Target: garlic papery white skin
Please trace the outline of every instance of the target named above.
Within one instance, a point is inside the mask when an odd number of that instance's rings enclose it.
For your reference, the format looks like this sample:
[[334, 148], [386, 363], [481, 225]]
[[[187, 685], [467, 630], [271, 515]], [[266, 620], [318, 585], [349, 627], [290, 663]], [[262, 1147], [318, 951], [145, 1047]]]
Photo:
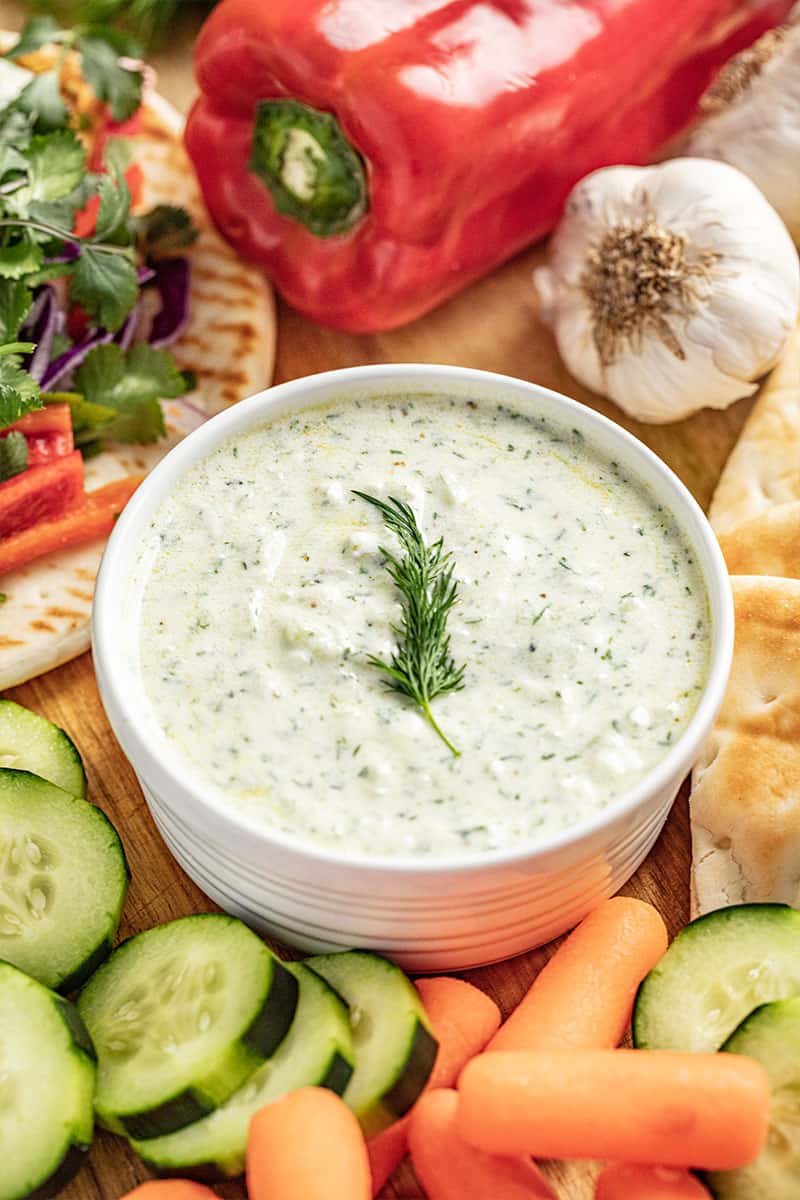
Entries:
[[690, 136], [687, 148], [689, 154], [723, 160], [739, 168], [753, 180], [780, 214], [796, 242], [800, 245], [800, 2], [792, 9], [787, 24], [767, 33], [752, 47], [734, 58], [721, 72], [700, 103], [706, 117]]
[[704, 407], [722, 408], [755, 391], [756, 383], [780, 358], [797, 321], [800, 304], [800, 267], [797, 252], [781, 219], [752, 182], [734, 167], [712, 160], [680, 158], [647, 168], [611, 167], [589, 174], [571, 191], [562, 220], [549, 246], [548, 264], [533, 273], [544, 320], [552, 326], [562, 358], [573, 375], [586, 386], [612, 399], [628, 414], [642, 421], [662, 423], [681, 419]]

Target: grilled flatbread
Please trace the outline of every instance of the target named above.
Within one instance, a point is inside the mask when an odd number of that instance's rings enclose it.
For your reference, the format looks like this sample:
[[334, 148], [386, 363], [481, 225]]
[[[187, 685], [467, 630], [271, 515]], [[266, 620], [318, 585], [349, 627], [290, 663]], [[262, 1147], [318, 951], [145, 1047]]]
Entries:
[[800, 499], [770, 508], [760, 515], [738, 525], [729, 532], [718, 536], [730, 575], [764, 575], [800, 579]]
[[[246, 265], [213, 229], [203, 207], [199, 189], [181, 141], [182, 118], [165, 100], [151, 92], [145, 101], [141, 132], [134, 137], [134, 158], [144, 173], [143, 211], [161, 203], [185, 207], [201, 234], [186, 253], [191, 261], [190, 320], [180, 339], [169, 348], [181, 368], [197, 374], [197, 388], [187, 399], [210, 415], [269, 385], [274, 365], [275, 325], [273, 294], [260, 272]], [[90, 620], [94, 583], [104, 546], [103, 540], [51, 554], [1, 578], [0, 591], [5, 598], [0, 605], [0, 690], [19, 684], [83, 653], [90, 646]], [[167, 402], [164, 406], [169, 436], [154, 446], [118, 446], [86, 462], [86, 488], [90, 491], [125, 475], [145, 473], [189, 430], [182, 405]]]
[[723, 535], [777, 505], [800, 500], [800, 325], [790, 342], [786, 355], [767, 380], [722, 473], [710, 507], [709, 518], [718, 535]]
[[693, 907], [696, 914], [732, 904], [772, 900], [800, 906], [800, 580], [771, 577], [736, 577], [732, 578], [736, 615], [736, 638], [732, 673], [720, 716], [692, 776], [691, 817], [693, 847]]

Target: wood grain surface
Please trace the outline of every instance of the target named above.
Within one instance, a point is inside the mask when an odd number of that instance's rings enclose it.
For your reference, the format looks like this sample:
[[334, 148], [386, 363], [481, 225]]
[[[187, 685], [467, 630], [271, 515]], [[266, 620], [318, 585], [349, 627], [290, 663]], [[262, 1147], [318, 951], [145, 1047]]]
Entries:
[[[276, 382], [332, 368], [382, 361], [451, 363], [502, 372], [559, 390], [607, 414], [641, 438], [677, 472], [703, 506], [707, 506], [718, 476], [752, 403], [744, 400], [723, 413], [705, 412], [674, 426], [643, 426], [622, 417], [616, 408], [585, 391], [564, 371], [549, 333], [538, 323], [530, 273], [542, 256], [537, 248], [515, 259], [432, 314], [399, 331], [369, 336], [352, 336], [321, 328], [280, 305]], [[120, 933], [123, 937], [178, 916], [214, 908], [171, 858], [154, 827], [134, 775], [109, 729], [97, 692], [90, 653], [6, 695], [62, 725], [76, 741], [88, 769], [90, 798], [107, 812], [119, 830], [130, 861], [133, 879]], [[673, 934], [688, 920], [689, 839], [685, 787], [652, 854], [624, 891], [651, 901], [664, 915]], [[100, 1131], [85, 1167], [63, 1194], [64, 1200], [115, 1200], [149, 1175], [121, 1140]], [[184, 109], [192, 93], [190, 54], [196, 19], [187, 8], [170, 34], [168, 45], [153, 57], [160, 74], [160, 91]], [[503, 963], [464, 974], [494, 997], [506, 1014], [514, 1007], [554, 948], [555, 944]], [[545, 1167], [562, 1200], [591, 1200], [596, 1169], [589, 1163], [551, 1163]], [[422, 1194], [406, 1162], [383, 1192], [387, 1200], [412, 1200]], [[0, 6], [0, 27], [18, 27], [19, 8], [4, 2]], [[218, 1188], [220, 1195], [238, 1200], [245, 1196], [243, 1184], [234, 1181]]]

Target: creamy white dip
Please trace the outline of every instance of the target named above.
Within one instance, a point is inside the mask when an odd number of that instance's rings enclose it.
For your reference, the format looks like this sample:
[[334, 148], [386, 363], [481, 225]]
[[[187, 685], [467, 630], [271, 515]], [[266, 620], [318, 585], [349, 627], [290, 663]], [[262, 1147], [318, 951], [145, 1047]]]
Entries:
[[[209, 780], [234, 805], [268, 826], [351, 855], [449, 855], [536, 843], [595, 814], [635, 786], [680, 736], [696, 707], [709, 663], [707, 595], [690, 546], [672, 517], [648, 491], [574, 432], [489, 402], [419, 396], [337, 403], [273, 421], [227, 442], [189, 471], [160, 509], [142, 546], [141, 671], [159, 725], [184, 755], [187, 769]], [[410, 502], [428, 541], [441, 537], [454, 560], [460, 598], [449, 619], [452, 657], [465, 667], [463, 690], [433, 700], [433, 712], [461, 755], [454, 758], [410, 700], [390, 690], [368, 656], [390, 657], [396, 641], [390, 627], [401, 618], [401, 597], [388, 575], [379, 544], [398, 549], [376, 510], [353, 495], [351, 489]]]

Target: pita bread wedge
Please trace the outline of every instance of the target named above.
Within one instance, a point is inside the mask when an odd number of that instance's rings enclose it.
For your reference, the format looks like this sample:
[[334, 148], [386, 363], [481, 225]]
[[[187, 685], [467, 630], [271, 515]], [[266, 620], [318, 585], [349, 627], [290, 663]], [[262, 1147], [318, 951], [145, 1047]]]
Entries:
[[769, 575], [800, 580], [800, 499], [770, 508], [762, 514], [738, 525], [729, 532], [718, 536], [730, 575]]
[[720, 715], [693, 773], [690, 806], [693, 849], [693, 905], [696, 915], [741, 902], [778, 901], [800, 906], [800, 580], [766, 577], [732, 577], [736, 616], [736, 639], [732, 672]]
[[722, 473], [710, 507], [709, 518], [718, 535], [726, 534], [741, 524], [762, 514], [772, 507], [800, 499], [800, 326], [798, 326], [782, 361], [769, 376]]
[[[200, 233], [196, 242], [185, 252], [191, 263], [190, 318], [187, 327], [170, 349], [180, 368], [195, 372], [198, 386], [186, 399], [209, 416], [271, 383], [275, 346], [275, 316], [272, 290], [261, 274], [244, 263], [214, 230], [202, 204], [199, 189], [181, 142], [182, 117], [152, 90], [146, 97], [139, 130], [133, 140], [133, 158], [145, 175], [141, 211], [162, 203], [186, 207]], [[90, 620], [94, 583], [104, 547], [103, 540], [51, 554], [0, 578], [0, 690], [15, 686], [83, 653], [90, 646]], [[164, 403], [168, 436], [153, 446], [113, 446], [86, 463], [86, 489], [90, 491], [130, 474], [146, 474], [195, 423], [181, 402]], [[79, 111], [96, 103], [77, 78], [72, 81], [71, 101]], [[42, 51], [44, 68], [49, 64], [48, 51]]]

